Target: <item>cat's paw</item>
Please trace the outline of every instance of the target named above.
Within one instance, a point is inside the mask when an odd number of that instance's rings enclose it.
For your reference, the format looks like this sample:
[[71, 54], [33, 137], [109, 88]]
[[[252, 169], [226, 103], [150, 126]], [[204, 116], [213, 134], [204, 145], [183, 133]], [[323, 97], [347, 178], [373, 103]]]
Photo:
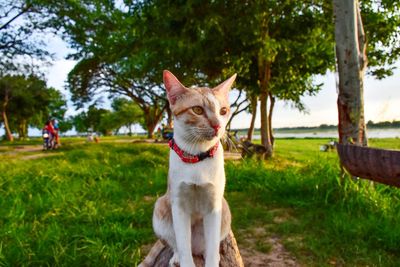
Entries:
[[172, 258], [170, 259], [169, 263], [169, 267], [175, 267], [179, 266], [179, 257], [177, 253], [174, 253]]

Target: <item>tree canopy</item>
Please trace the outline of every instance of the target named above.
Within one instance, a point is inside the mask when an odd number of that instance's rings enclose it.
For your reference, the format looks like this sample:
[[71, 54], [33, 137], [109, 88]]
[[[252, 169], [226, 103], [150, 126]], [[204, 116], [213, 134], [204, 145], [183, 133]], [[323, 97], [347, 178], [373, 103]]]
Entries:
[[46, 82], [42, 79], [34, 75], [25, 76], [21, 75], [7, 75], [0, 78], [0, 104], [2, 108], [2, 123], [8, 127], [7, 134], [18, 133], [19, 137], [23, 138], [27, 137], [28, 126], [32, 126], [38, 128], [42, 128], [45, 121], [51, 117], [63, 120], [66, 110], [66, 101], [63, 95], [56, 89], [47, 87]]
[[[219, 0], [209, 1], [164, 1], [158, 0], [126, 1], [91, 0], [58, 2], [43, 0], [19, 0], [11, 10], [16, 14], [31, 14], [32, 22], [38, 29], [47, 28], [63, 37], [75, 51], [68, 57], [78, 61], [68, 77], [68, 88], [72, 94], [72, 99], [78, 108], [96, 99], [100, 92], [106, 92], [113, 97], [122, 96], [130, 98], [142, 110], [143, 123], [150, 136], [168, 109], [162, 82], [162, 71], [169, 68], [187, 85], [199, 84], [213, 86], [235, 72], [239, 73], [236, 88], [246, 94], [250, 104], [244, 102], [236, 103], [237, 112], [247, 109], [253, 113], [253, 124], [258, 100], [260, 100], [262, 144], [272, 152], [273, 136], [271, 123], [275, 100], [288, 101], [301, 110], [305, 110], [302, 100], [303, 95], [315, 95], [322, 87], [314, 82], [314, 76], [335, 68], [332, 10], [332, 2], [327, 0], [285, 1], [280, 0], [232, 1]], [[387, 1], [370, 0], [361, 2], [361, 11], [368, 43], [369, 73], [379, 78], [392, 74], [393, 64], [400, 54], [399, 36], [400, 14], [398, 1]], [[15, 33], [7, 24], [6, 28]]]

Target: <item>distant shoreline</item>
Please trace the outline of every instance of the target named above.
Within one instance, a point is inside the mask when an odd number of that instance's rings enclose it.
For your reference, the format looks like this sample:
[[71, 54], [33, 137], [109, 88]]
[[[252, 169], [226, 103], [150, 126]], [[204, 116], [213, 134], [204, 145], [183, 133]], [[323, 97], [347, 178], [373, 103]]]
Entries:
[[[273, 133], [275, 138], [327, 138], [338, 139], [338, 132], [337, 128], [327, 128], [323, 129], [315, 127], [305, 128], [295, 127], [297, 128], [282, 128], [274, 129]], [[400, 126], [395, 128], [373, 128], [367, 129], [367, 138], [400, 138]], [[241, 129], [239, 130], [231, 130], [231, 132], [237, 131], [237, 135], [241, 137], [243, 136], [247, 136], [247, 129]], [[260, 131], [258, 128], [254, 133], [253, 138], [256, 140], [260, 139]]]

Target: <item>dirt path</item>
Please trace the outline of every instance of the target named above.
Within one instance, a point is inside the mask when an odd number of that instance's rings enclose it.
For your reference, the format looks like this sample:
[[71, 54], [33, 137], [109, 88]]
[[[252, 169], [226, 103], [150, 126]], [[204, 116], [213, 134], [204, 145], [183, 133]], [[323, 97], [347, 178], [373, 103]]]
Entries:
[[[28, 160], [53, 156], [60, 155], [60, 153], [45, 153], [42, 149], [42, 145], [22, 145], [20, 146], [9, 147], [4, 150], [0, 150], [0, 155], [4, 155], [13, 156], [23, 153], [32, 152], [38, 152], [38, 154], [28, 155], [19, 157], [23, 160]], [[154, 142], [154, 140], [148, 139], [137, 140], [127, 139], [117, 139], [115, 140], [105, 140], [99, 142], [106, 143], [143, 143], [163, 145], [168, 145], [168, 142]], [[241, 158], [240, 153], [230, 152], [224, 152], [224, 156], [226, 160], [240, 160]], [[75, 144], [81, 144], [87, 141], [82, 141]]]
[[270, 250], [266, 253], [258, 251], [257, 250], [239, 246], [239, 247], [244, 264], [244, 266], [249, 267], [293, 267], [297, 267], [302, 266], [297, 263], [296, 259], [287, 251], [281, 243], [280, 239], [275, 237], [276, 238], [269, 238], [265, 240], [271, 246]]
[[301, 266], [291, 254], [284, 247], [280, 238], [276, 236], [270, 237], [265, 230], [265, 228], [260, 227], [256, 227], [248, 231], [240, 233], [244, 238], [240, 244], [239, 243], [239, 247], [244, 263], [244, 267], [297, 267]]

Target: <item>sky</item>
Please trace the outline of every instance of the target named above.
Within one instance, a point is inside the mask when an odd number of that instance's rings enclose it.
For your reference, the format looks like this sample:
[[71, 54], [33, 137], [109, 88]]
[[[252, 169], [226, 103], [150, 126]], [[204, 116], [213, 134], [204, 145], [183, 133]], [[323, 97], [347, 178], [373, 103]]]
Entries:
[[[321, 124], [338, 124], [337, 105], [336, 106], [337, 97], [335, 76], [332, 72], [325, 75], [316, 77], [316, 82], [324, 84], [321, 91], [315, 96], [306, 96], [302, 99], [307, 109], [306, 113], [298, 111], [289, 104], [281, 101], [277, 101], [274, 111], [273, 122], [273, 128], [286, 127], [309, 126], [317, 126]], [[389, 120], [387, 121], [400, 120], [400, 70], [395, 70], [394, 76], [382, 80], [378, 80], [366, 75], [364, 90], [365, 114], [366, 121], [371, 120], [375, 122]], [[52, 65], [45, 70], [48, 85], [61, 91], [68, 97], [69, 93], [65, 89], [65, 83], [68, 73], [74, 66], [76, 62], [72, 60], [65, 59], [66, 55], [72, 51], [67, 48], [67, 44], [58, 37], [53, 36], [49, 38], [48, 47], [51, 52], [55, 53], [56, 57]], [[232, 128], [236, 129], [241, 128], [248, 128], [250, 121], [250, 115], [246, 113], [241, 113], [232, 121]], [[69, 108], [67, 115], [77, 114], [71, 102], [68, 103]], [[256, 122], [256, 128], [260, 127], [259, 114], [258, 112]], [[36, 135], [39, 131], [34, 131], [30, 128], [30, 134]], [[105, 102], [105, 108], [109, 107], [109, 103]], [[0, 135], [5, 132], [1, 128]], [[400, 68], [400, 62], [396, 65]], [[235, 96], [234, 91], [230, 95]]]

